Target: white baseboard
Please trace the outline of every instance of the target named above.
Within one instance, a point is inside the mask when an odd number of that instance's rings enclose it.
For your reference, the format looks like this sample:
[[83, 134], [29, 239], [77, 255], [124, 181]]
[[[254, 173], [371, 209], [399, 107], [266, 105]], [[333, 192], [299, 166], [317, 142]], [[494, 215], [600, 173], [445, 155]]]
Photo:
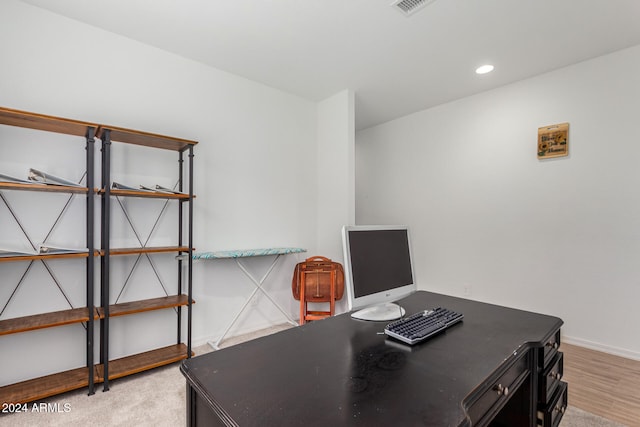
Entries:
[[218, 338], [216, 337], [210, 336], [212, 337], [204, 337], [192, 338], [192, 348], [198, 347], [206, 344], [211, 341], [212, 342], [216, 342], [214, 341]]
[[574, 345], [602, 352], [618, 356], [634, 360], [640, 361], [640, 353], [638, 352], [628, 350], [602, 344], [578, 338], [566, 336], [562, 335], [562, 342], [572, 345]]
[[[289, 322], [283, 321], [278, 323], [278, 322], [267, 323], [260, 325], [254, 325], [251, 327], [245, 327], [233, 330], [225, 336], [223, 342], [228, 339], [247, 334], [254, 333], [260, 331], [283, 324], [290, 324]], [[192, 347], [196, 347], [207, 344], [216, 342], [222, 336], [223, 332], [218, 333], [213, 335], [196, 337], [192, 337]], [[298, 320], [297, 318], [292, 320]]]

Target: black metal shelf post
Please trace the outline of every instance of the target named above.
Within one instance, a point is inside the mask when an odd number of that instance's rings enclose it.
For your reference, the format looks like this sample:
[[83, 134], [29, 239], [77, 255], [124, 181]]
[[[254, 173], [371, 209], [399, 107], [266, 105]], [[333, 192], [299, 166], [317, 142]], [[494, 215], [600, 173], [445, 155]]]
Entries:
[[[187, 329], [189, 332], [187, 335], [187, 358], [191, 357], [192, 348], [191, 341], [192, 313], [192, 290], [193, 248], [193, 159], [193, 146], [188, 146], [188, 181], [189, 197], [187, 200], [182, 200], [179, 206], [178, 217], [179, 230], [178, 235], [179, 246], [183, 245], [184, 238], [183, 233], [184, 225], [183, 202], [188, 201], [188, 218], [187, 237], [188, 241], [187, 274], [187, 291], [189, 298], [189, 303], [187, 306]], [[183, 192], [184, 190], [183, 182], [185, 173], [184, 168], [184, 150], [179, 151], [179, 182], [178, 191]], [[178, 256], [178, 291], [181, 293], [184, 287], [183, 278], [183, 264], [184, 256]], [[178, 307], [177, 343], [182, 342], [181, 336], [182, 326], [182, 314], [181, 307]]]
[[87, 298], [86, 305], [88, 310], [89, 318], [86, 331], [87, 337], [86, 341], [87, 345], [87, 366], [89, 379], [88, 394], [91, 395], [95, 393], [94, 375], [94, 316], [95, 311], [94, 292], [94, 254], [95, 250], [94, 233], [94, 162], [95, 138], [96, 128], [90, 126], [87, 130], [86, 142], [86, 184], [87, 188], [86, 207], [86, 240], [88, 252], [86, 268], [86, 284], [87, 288], [86, 297]]
[[100, 362], [103, 367], [103, 391], [109, 390], [109, 295], [109, 274], [110, 244], [109, 240], [110, 232], [110, 199], [111, 195], [110, 190], [110, 150], [111, 146], [110, 133], [110, 129], [104, 129], [101, 135], [102, 145], [102, 178], [101, 187], [103, 190], [103, 196], [101, 200], [101, 250], [102, 254], [101, 261], [101, 299], [100, 303], [103, 311], [103, 315], [100, 320], [101, 327], [100, 332], [101, 339], [100, 358]]
[[188, 254], [188, 295], [189, 299], [188, 310], [188, 331], [187, 358], [191, 358], [192, 350], [192, 343], [191, 330], [192, 326], [193, 286], [192, 272], [193, 268], [193, 250], [194, 246], [193, 237], [193, 202], [194, 198], [193, 189], [193, 160], [194, 156], [193, 151], [193, 145], [189, 145], [189, 195], [188, 202], [189, 206], [188, 237], [189, 240], [188, 245], [189, 249]]

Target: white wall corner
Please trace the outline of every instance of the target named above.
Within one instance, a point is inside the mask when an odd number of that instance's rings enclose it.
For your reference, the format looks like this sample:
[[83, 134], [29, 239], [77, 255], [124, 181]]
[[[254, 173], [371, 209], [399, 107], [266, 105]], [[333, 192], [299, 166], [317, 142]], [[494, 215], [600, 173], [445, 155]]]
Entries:
[[341, 227], [346, 224], [353, 224], [355, 220], [355, 124], [354, 95], [353, 91], [346, 89], [318, 103], [317, 110], [317, 191], [318, 203], [317, 254], [329, 257], [342, 263], [341, 234]]

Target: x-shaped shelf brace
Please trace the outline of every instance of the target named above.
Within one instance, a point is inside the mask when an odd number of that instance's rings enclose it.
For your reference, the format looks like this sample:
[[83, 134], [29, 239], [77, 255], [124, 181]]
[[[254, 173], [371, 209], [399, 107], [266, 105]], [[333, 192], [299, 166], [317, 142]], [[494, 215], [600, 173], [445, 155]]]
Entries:
[[[0, 198], [3, 202], [19, 227], [21, 231], [33, 249], [37, 251], [37, 247], [32, 238], [31, 238], [7, 199], [4, 194], [0, 191]], [[22, 284], [25, 280], [29, 271], [36, 260], [30, 260], [25, 270], [11, 294], [0, 312], [0, 318], [2, 316]], [[59, 281], [55, 276], [51, 268], [45, 259], [40, 259], [40, 260], [57, 287], [71, 308], [74, 308], [69, 298], [62, 287]], [[43, 241], [44, 244], [60, 221], [70, 204], [75, 194], [71, 193], [68, 198], [53, 224], [48, 231]], [[79, 181], [80, 184], [86, 175], [86, 171]], [[83, 326], [86, 330], [86, 325], [82, 323]]]
[[[154, 232], [155, 232], [158, 226], [159, 222], [167, 208], [170, 199], [165, 200], [163, 206], [155, 220], [153, 225], [144, 242], [140, 236], [141, 233], [137, 230], [126, 208], [122, 202], [120, 197], [116, 195], [116, 199], [123, 213], [141, 248], [145, 248]], [[116, 299], [115, 304], [117, 304], [130, 281], [132, 276], [142, 257], [143, 254], [148, 261], [156, 277], [166, 296], [170, 295], [169, 294], [163, 281], [152, 259], [148, 253], [138, 254], [134, 263], [130, 270], [120, 291]], [[178, 312], [177, 308], [173, 307], [174, 311]], [[178, 184], [175, 185], [174, 188], [176, 188]]]

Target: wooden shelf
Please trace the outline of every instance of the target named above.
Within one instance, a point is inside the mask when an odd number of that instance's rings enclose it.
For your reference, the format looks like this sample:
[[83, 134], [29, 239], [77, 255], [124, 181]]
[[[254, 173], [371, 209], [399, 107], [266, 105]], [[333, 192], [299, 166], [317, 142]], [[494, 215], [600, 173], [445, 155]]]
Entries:
[[87, 193], [88, 191], [87, 187], [79, 187], [58, 185], [48, 184], [32, 184], [22, 183], [0, 182], [0, 189], [10, 190], [31, 191], [51, 192], [62, 193]]
[[[19, 261], [23, 261], [42, 260], [47, 259], [70, 258], [88, 258], [88, 252], [74, 252], [72, 253], [60, 253], [36, 255], [30, 255], [12, 256], [0, 257], [0, 262], [6, 262], [10, 261], [14, 262]], [[95, 250], [94, 255], [98, 257], [99, 252]]]
[[[25, 403], [46, 398], [52, 396], [88, 386], [89, 378], [88, 368], [84, 367], [29, 380], [5, 386], [0, 388], [0, 402], [5, 403]], [[94, 369], [94, 377], [97, 381], [97, 374]]]
[[[188, 252], [190, 248], [183, 246], [172, 246], [168, 247], [147, 247], [139, 248], [141, 247], [129, 248], [110, 248], [110, 256], [123, 255], [131, 255], [147, 253], [160, 253], [183, 252]], [[99, 255], [104, 256], [104, 252], [105, 251], [101, 250]]]
[[[109, 308], [109, 316], [114, 317], [156, 310], [188, 305], [188, 295], [176, 295], [174, 296], [170, 296], [136, 301], [110, 305]], [[104, 318], [104, 309], [100, 307], [97, 309], [100, 318]]]
[[[88, 386], [89, 375], [87, 368], [84, 367], [0, 387], [0, 403], [24, 403], [42, 399]], [[183, 344], [178, 344], [114, 360], [109, 362], [110, 371], [109, 376], [110, 380], [134, 374], [187, 359], [187, 347]], [[95, 365], [94, 376], [94, 383], [104, 382], [104, 370], [103, 365]]]
[[[85, 307], [34, 315], [4, 320], [0, 321], [0, 335], [5, 335], [52, 327], [60, 326], [77, 323], [85, 322], [89, 321], [89, 309]], [[98, 319], [98, 313], [96, 310], [94, 314], [94, 319]]]
[[[176, 194], [159, 192], [145, 191], [141, 190], [139, 191], [133, 190], [111, 189], [109, 193], [113, 196], [136, 197], [147, 198], [170, 199], [189, 200], [189, 194]], [[105, 193], [105, 189], [99, 189], [100, 194]]]
[[190, 146], [196, 145], [198, 141], [194, 141], [145, 132], [117, 127], [103, 125], [98, 128], [97, 135], [98, 138], [103, 139], [104, 131], [110, 130], [110, 140], [114, 142], [119, 142], [132, 144], [156, 148], [166, 149], [176, 151], [182, 151]]
[[79, 136], [85, 137], [89, 127], [95, 128], [97, 137], [101, 139], [105, 130], [110, 130], [110, 141], [119, 142], [177, 151], [181, 151], [197, 144], [197, 141], [189, 140], [134, 130], [111, 126], [102, 125], [75, 120], [0, 107], [0, 124]]
[[[148, 370], [180, 361], [187, 358], [187, 348], [185, 344], [178, 344], [162, 348], [110, 361], [109, 362], [109, 380], [119, 378]], [[96, 366], [97, 376], [97, 382], [104, 382], [104, 366], [101, 364]]]
[[39, 130], [86, 137], [88, 128], [91, 127], [98, 129], [99, 125], [80, 121], [45, 115], [0, 107], [0, 124], [9, 125]]

